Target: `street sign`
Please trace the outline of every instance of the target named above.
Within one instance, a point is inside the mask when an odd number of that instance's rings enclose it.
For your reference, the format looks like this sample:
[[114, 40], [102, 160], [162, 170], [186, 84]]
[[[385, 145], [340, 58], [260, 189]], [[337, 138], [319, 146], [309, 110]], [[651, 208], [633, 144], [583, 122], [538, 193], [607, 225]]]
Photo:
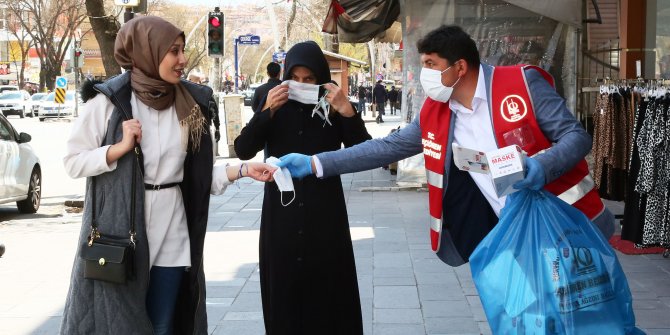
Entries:
[[64, 88], [56, 88], [55, 91], [55, 95], [54, 99], [56, 103], [61, 104], [63, 104], [65, 101], [65, 92], [66, 92]]
[[65, 89], [67, 86], [67, 79], [68, 78], [59, 76], [59, 77], [56, 78], [56, 88], [61, 88]]
[[140, 4], [140, 0], [115, 0], [115, 5], [119, 6], [130, 7], [135, 7], [139, 5]]
[[63, 77], [58, 77], [56, 78], [55, 87], [55, 95], [54, 99], [56, 103], [61, 104], [65, 103], [65, 98], [67, 83], [67, 78]]
[[286, 52], [285, 52], [279, 51], [281, 52], [274, 52], [272, 56], [273, 63], [274, 62], [278, 62], [276, 63], [283, 62], [286, 56]]
[[242, 35], [238, 37], [238, 43], [240, 44], [247, 45], [251, 45], [260, 44], [260, 37], [261, 36], [248, 34], [249, 35]]

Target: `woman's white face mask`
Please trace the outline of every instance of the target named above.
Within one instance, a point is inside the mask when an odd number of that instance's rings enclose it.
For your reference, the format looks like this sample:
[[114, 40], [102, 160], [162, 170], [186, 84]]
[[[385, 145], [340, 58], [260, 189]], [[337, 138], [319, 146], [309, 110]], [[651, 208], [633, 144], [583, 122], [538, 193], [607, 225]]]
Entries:
[[430, 98], [436, 101], [442, 102], [446, 102], [450, 99], [453, 89], [460, 79], [460, 76], [457, 80], [451, 87], [444, 86], [442, 83], [442, 74], [451, 68], [453, 66], [449, 66], [448, 68], [442, 71], [432, 69], [428, 68], [422, 68], [420, 76], [420, 81], [423, 89]]

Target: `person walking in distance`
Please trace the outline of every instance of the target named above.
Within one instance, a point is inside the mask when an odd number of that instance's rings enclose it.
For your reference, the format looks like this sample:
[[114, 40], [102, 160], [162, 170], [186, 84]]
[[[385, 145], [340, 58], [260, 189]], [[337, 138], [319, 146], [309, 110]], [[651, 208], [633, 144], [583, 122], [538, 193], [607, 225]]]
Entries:
[[372, 96], [373, 100], [373, 104], [376, 104], [378, 114], [376, 119], [377, 123], [384, 123], [383, 117], [385, 109], [385, 103], [387, 99], [387, 92], [383, 85], [381, 80], [378, 80], [373, 90]]

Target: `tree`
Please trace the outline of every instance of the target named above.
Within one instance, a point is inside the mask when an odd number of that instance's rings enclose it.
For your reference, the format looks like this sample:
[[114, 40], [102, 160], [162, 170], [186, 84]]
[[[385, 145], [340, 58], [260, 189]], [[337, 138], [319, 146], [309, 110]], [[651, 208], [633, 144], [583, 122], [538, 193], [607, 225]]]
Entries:
[[4, 5], [11, 14], [15, 15], [22, 28], [31, 38], [37, 48], [41, 66], [40, 77], [40, 91], [47, 87], [53, 87], [57, 76], [61, 74], [62, 63], [72, 41], [76, 30], [86, 17], [84, 9], [84, 0], [0, 0], [0, 4]]
[[19, 23], [13, 22], [5, 28], [17, 39], [18, 47], [18, 54], [16, 54], [16, 49], [14, 48], [10, 51], [11, 55], [11, 59], [21, 59], [21, 63], [18, 75], [19, 87], [24, 87], [25, 78], [24, 77], [25, 70], [27, 58], [29, 50], [34, 44], [32, 40], [26, 32], [21, 28]]
[[109, 77], [121, 73], [121, 69], [114, 57], [114, 47], [116, 36], [121, 25], [116, 18], [116, 15], [110, 15], [105, 13], [113, 11], [110, 9], [106, 9], [104, 5], [105, 0], [85, 0], [86, 9], [90, 24], [98, 44], [106, 76]]

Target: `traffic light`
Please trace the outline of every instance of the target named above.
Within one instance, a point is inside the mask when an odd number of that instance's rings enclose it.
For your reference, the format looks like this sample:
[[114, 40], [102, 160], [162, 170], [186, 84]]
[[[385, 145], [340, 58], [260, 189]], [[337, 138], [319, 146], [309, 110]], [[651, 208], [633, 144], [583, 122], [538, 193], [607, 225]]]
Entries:
[[82, 49], [78, 47], [72, 46], [70, 50], [70, 67], [72, 67], [81, 68], [84, 64], [84, 55]]
[[209, 12], [208, 21], [208, 42], [207, 40], [208, 49], [207, 47], [208, 56], [213, 57], [223, 57], [224, 49], [224, 17], [223, 13], [218, 11]]

